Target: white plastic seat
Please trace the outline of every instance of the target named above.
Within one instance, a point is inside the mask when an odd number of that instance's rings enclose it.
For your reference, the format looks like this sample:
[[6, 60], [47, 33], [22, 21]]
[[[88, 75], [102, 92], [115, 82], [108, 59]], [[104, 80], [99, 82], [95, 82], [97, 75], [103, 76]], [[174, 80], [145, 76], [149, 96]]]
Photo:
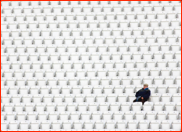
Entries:
[[66, 111], [66, 105], [65, 104], [61, 104], [56, 106], [56, 111], [64, 111], [62, 112]]
[[[90, 103], [88, 106], [88, 111], [92, 112], [94, 112], [98, 111], [98, 105], [93, 103]], [[100, 113], [96, 115], [99, 115], [99, 118], [97, 116], [96, 119], [96, 120], [100, 120], [101, 117], [100, 116], [101, 116]], [[92, 113], [91, 119], [92, 118], [94, 121], [95, 119], [93, 116], [94, 113]]]
[[133, 120], [134, 116], [134, 113], [130, 111], [126, 112], [125, 112], [123, 116], [124, 121], [125, 120], [129, 120], [127, 121], [132, 120]]
[[6, 86], [15, 86], [15, 80], [13, 79], [7, 79], [6, 82]]
[[172, 102], [181, 102], [180, 94], [173, 94], [172, 97]]
[[134, 102], [132, 101], [136, 99], [134, 98], [136, 98], [134, 94], [132, 94], [128, 96], [128, 102]]
[[18, 128], [18, 122], [14, 121], [11, 121], [8, 125], [10, 130], [17, 130]]
[[153, 119], [150, 123], [149, 129], [151, 129], [155, 130], [159, 129], [160, 125], [160, 121], [154, 120]]
[[72, 129], [72, 122], [68, 121], [64, 121], [62, 124], [62, 129]]
[[155, 120], [156, 120], [156, 114], [158, 114], [154, 111], [150, 111], [146, 112], [146, 117], [145, 117], [148, 121]]
[[[96, 22], [91, 22], [88, 24], [89, 28], [98, 28], [98, 23]], [[96, 32], [97, 33], [95, 30], [94, 34]], [[100, 35], [99, 34], [99, 36], [100, 36]]]
[[170, 111], [174, 111], [175, 107], [175, 104], [172, 102], [166, 102], [164, 108], [166, 110], [170, 112]]
[[41, 121], [47, 120], [48, 116], [46, 113], [39, 112], [38, 116], [37, 114], [37, 119]]
[[[106, 78], [102, 78], [100, 81], [100, 84], [98, 85], [106, 86], [107, 85], [111, 85], [112, 84], [113, 85], [114, 84], [119, 85], [120, 83], [120, 80], [118, 79], [114, 79], [110, 80]], [[119, 84], [118, 84], [118, 83], [119, 83]]]
[[93, 129], [94, 126], [93, 121], [85, 121], [83, 127], [85, 129], [90, 130], [88, 129]]
[[127, 128], [132, 130], [133, 129], [137, 129], [138, 127], [138, 121], [133, 121], [135, 120], [131, 121], [128, 121], [127, 127], [129, 127]]
[[143, 106], [143, 111], [152, 111], [153, 109], [153, 103], [151, 102], [145, 102], [145, 104]]
[[[3, 77], [5, 77], [5, 78], [12, 78], [13, 77], [13, 73], [11, 71], [5, 71], [3, 72]], [[20, 74], [21, 75], [21, 74]], [[21, 76], [22, 77], [22, 76]]]
[[180, 25], [179, 21], [172, 20], [170, 23], [172, 27], [178, 27]]
[[40, 123], [37, 121], [32, 121], [30, 124], [30, 129], [35, 130], [39, 129], [40, 127]]
[[165, 104], [161, 103], [157, 102], [159, 103], [154, 103], [154, 111], [163, 111], [164, 107], [164, 105]]
[[113, 65], [115, 64], [111, 63], [113, 62], [107, 61], [103, 64], [103, 68], [108, 69], [113, 69]]
[[11, 104], [8, 103], [2, 106], [2, 110], [7, 113], [9, 112], [13, 112], [13, 107], [15, 107]]
[[82, 95], [76, 95], [74, 99], [74, 100], [76, 103], [81, 102], [81, 103], [85, 101], [85, 97]]
[[113, 121], [107, 121], [105, 124], [105, 128], [111, 130], [116, 128], [115, 122]]
[[135, 67], [135, 63], [130, 61], [126, 61], [125, 64], [125, 68], [130, 69]]
[[100, 60], [100, 54], [92, 54], [90, 58], [92, 59], [90, 60], [98, 60], [96, 61]]
[[50, 93], [55, 94], [60, 93], [60, 88], [56, 87], [52, 87], [50, 90]]
[[140, 111], [142, 107], [142, 104], [139, 102], [135, 102], [136, 103], [133, 103], [131, 108], [134, 112], [134, 110]]
[[3, 88], [2, 86], [1, 91], [1, 92], [4, 96], [5, 95], [8, 93], [8, 89], [7, 88]]
[[26, 104], [25, 107], [25, 111], [28, 112], [34, 112], [35, 110], [35, 106], [32, 104]]
[[179, 85], [180, 86], [181, 86], [181, 82], [180, 79], [181, 81], [181, 76], [177, 76], [179, 77], [176, 77], [175, 82], [175, 84]]
[[179, 112], [181, 112], [181, 103], [179, 101], [176, 105], [176, 110]]
[[97, 95], [96, 98], [96, 102], [103, 103], [101, 102], [106, 102], [106, 98], [105, 95]]
[[[92, 124], [91, 122], [89, 123], [89, 121], [88, 120], [90, 120], [91, 116], [90, 112], [83, 112], [81, 113], [80, 118], [81, 120], [85, 120], [85, 124], [84, 125], [87, 124], [86, 122], [88, 121], [88, 125], [90, 124], [91, 125]], [[85, 127], [87, 127], [86, 125]], [[91, 124], [90, 123], [91, 123]]]
[[91, 86], [95, 85], [99, 85], [100, 83], [100, 82], [97, 78], [93, 78], [89, 80], [89, 85], [93, 85]]
[[79, 121], [74, 121], [73, 125], [73, 129], [82, 129], [83, 127], [83, 122]]
[[80, 60], [85, 61], [90, 59], [90, 55], [88, 54], [83, 54], [80, 56]]
[[135, 89], [135, 88], [129, 85], [127, 86], [125, 86], [124, 91], [124, 93], [128, 94], [133, 93], [134, 93]]
[[116, 120], [122, 120], [123, 118], [123, 113], [119, 112], [115, 112], [113, 115], [113, 119]]
[[165, 120], [167, 119], [167, 113], [163, 111], [159, 111], [157, 114], [157, 117], [156, 115], [157, 120], [162, 120], [160, 121]]
[[85, 98], [85, 102], [90, 103], [96, 102], [95, 101], [95, 96], [94, 95], [90, 95], [88, 94]]
[[[76, 18], [75, 19], [80, 21], [85, 20], [85, 15], [84, 14], [82, 15], [76, 15]], [[77, 12], [81, 12], [82, 10], [82, 8], [76, 8]], [[78, 28], [78, 23], [77, 26]]]
[[121, 105], [121, 111], [130, 111], [131, 107], [131, 104], [127, 102], [123, 103]]
[[102, 121], [96, 121], [94, 125], [94, 128], [98, 130], [106, 128], [105, 127], [105, 123]]
[[66, 106], [66, 110], [70, 112], [72, 112], [76, 111], [77, 107], [77, 106], [73, 104], [69, 104]]
[[[66, 112], [60, 112], [58, 116], [59, 117], [59, 120], [68, 120], [69, 119], [69, 113]], [[59, 124], [59, 125], [61, 125]], [[60, 127], [60, 126], [59, 127]]]
[[70, 94], [71, 90], [71, 86], [67, 86], [63, 85], [61, 89], [61, 93], [64, 94]]
[[[21, 96], [13, 95], [11, 98], [11, 103], [18, 104], [16, 103], [21, 103]], [[9, 103], [9, 102], [8, 101], [8, 103]]]
[[2, 99], [2, 103], [10, 103], [11, 99], [11, 97], [9, 96], [2, 96], [1, 99]]
[[79, 85], [84, 86], [84, 85], [88, 85], [89, 81], [88, 83], [88, 79], [82, 78], [79, 80]]
[[73, 86], [75, 87], [72, 87], [71, 92], [73, 94], [80, 94], [81, 92], [81, 87], [77, 86]]
[[113, 88], [109, 86], [105, 86], [103, 89], [103, 92], [106, 94], [112, 94], [113, 92]]
[[[79, 22], [78, 27], [83, 29], [88, 27], [88, 26], [87, 22], [86, 22], [82, 21], [84, 22]], [[78, 20], [78, 15], [77, 18]], [[83, 9], [84, 11], [84, 8]], [[84, 18], [85, 20], [85, 17]]]
[[[42, 96], [40, 95], [34, 95], [32, 98], [32, 102], [37, 103], [41, 103], [42, 101]], [[41, 104], [37, 106], [36, 107], [36, 108], [40, 106], [42, 109], [41, 109], [42, 111], [44, 106], [41, 106]], [[37, 110], [38, 110], [38, 109], [37, 108]]]
[[73, 65], [71, 62], [66, 62], [62, 64], [62, 69], [72, 69]]
[[23, 121], [22, 120], [19, 124], [19, 129], [24, 130], [28, 130], [29, 128], [29, 122]]
[[97, 77], [106, 77], [106, 70], [98, 70], [97, 73]]
[[103, 112], [102, 115], [102, 119], [105, 120], [111, 120], [112, 116], [112, 113], [108, 112]]
[[17, 64], [17, 69], [19, 69], [20, 65], [15, 63], [16, 64], [4, 63], [2, 61], [1, 66], [1, 68], [4, 70], [9, 70], [11, 66], [13, 70], [14, 68], [14, 66], [15, 68]]
[[[57, 70], [55, 76], [60, 78], [61, 77], [65, 77], [65, 71]], [[54, 70], [56, 68], [56, 64], [54, 65], [53, 63]], [[61, 69], [61, 67], [58, 63], [58, 68], [57, 68], [58, 70], [60, 66]]]
[[181, 121], [180, 120], [176, 120], [174, 121], [173, 121], [171, 125], [172, 129], [177, 130], [177, 131], [181, 129], [181, 125], [180, 127]]
[[[22, 103], [26, 103], [24, 102], [28, 103], [31, 103], [32, 99], [32, 97], [30, 96], [22, 96]], [[23, 90], [22, 89], [22, 91], [23, 91]], [[26, 92], [26, 94], [27, 94], [27, 93]]]
[[[25, 120], [26, 118], [26, 114], [24, 113], [20, 113], [16, 115], [16, 119], [20, 121], [21, 120]], [[23, 106], [18, 104], [17, 103], [14, 107], [14, 111], [19, 112], [23, 112]]]
[[2, 4], [3, 7], [7, 7], [10, 6], [10, 2], [3, 1]]
[[144, 120], [146, 117], [146, 113], [142, 111], [137, 111], [136, 113], [135, 111], [134, 119], [139, 120]]
[[[87, 108], [87, 104], [82, 103], [81, 105], [81, 103], [77, 106], [77, 110], [83, 112], [87, 111], [88, 107]], [[75, 96], [75, 98], [76, 98], [76, 97]], [[77, 100], [77, 102], [78, 102], [78, 101]]]
[[102, 60], [106, 61], [111, 59], [110, 54], [102, 54], [101, 56], [101, 60]]
[[80, 113], [76, 112], [71, 112], [69, 116], [71, 117], [69, 118], [73, 121], [81, 119], [80, 118]]

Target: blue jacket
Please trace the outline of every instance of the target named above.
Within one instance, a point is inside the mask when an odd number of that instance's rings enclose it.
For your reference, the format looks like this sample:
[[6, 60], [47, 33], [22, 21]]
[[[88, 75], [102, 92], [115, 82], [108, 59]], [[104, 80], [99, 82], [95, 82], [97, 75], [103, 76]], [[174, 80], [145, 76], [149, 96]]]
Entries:
[[151, 93], [149, 89], [148, 88], [142, 89], [144, 88], [140, 89], [141, 90], [137, 91], [135, 97], [137, 97], [141, 96], [142, 97], [146, 100], [148, 100], [150, 96]]

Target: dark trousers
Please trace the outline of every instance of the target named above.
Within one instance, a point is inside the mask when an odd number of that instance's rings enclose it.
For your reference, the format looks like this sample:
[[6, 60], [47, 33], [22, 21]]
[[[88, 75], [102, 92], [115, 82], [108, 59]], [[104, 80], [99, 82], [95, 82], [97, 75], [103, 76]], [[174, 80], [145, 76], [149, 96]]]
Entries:
[[142, 105], [144, 105], [144, 103], [148, 100], [143, 99], [139, 98], [141, 99], [138, 99], [138, 101], [136, 101], [136, 98], [133, 102], [142, 102]]

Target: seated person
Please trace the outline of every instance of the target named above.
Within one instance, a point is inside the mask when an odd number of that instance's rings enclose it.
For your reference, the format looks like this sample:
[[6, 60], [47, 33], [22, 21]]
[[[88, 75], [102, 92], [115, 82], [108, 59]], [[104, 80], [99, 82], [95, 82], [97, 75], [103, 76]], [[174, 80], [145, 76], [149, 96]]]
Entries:
[[143, 105], [149, 98], [151, 93], [148, 87], [148, 84], [144, 84], [144, 87], [138, 91], [137, 90], [135, 97], [137, 98], [132, 102], [142, 102]]

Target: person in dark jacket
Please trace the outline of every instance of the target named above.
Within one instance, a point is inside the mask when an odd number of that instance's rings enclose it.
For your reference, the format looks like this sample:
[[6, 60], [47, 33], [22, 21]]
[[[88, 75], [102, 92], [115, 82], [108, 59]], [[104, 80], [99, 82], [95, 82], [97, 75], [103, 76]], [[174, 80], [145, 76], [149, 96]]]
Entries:
[[144, 84], [144, 87], [138, 91], [137, 90], [135, 97], [137, 98], [132, 102], [142, 102], [143, 105], [149, 98], [151, 94], [151, 93], [148, 87], [148, 84]]

